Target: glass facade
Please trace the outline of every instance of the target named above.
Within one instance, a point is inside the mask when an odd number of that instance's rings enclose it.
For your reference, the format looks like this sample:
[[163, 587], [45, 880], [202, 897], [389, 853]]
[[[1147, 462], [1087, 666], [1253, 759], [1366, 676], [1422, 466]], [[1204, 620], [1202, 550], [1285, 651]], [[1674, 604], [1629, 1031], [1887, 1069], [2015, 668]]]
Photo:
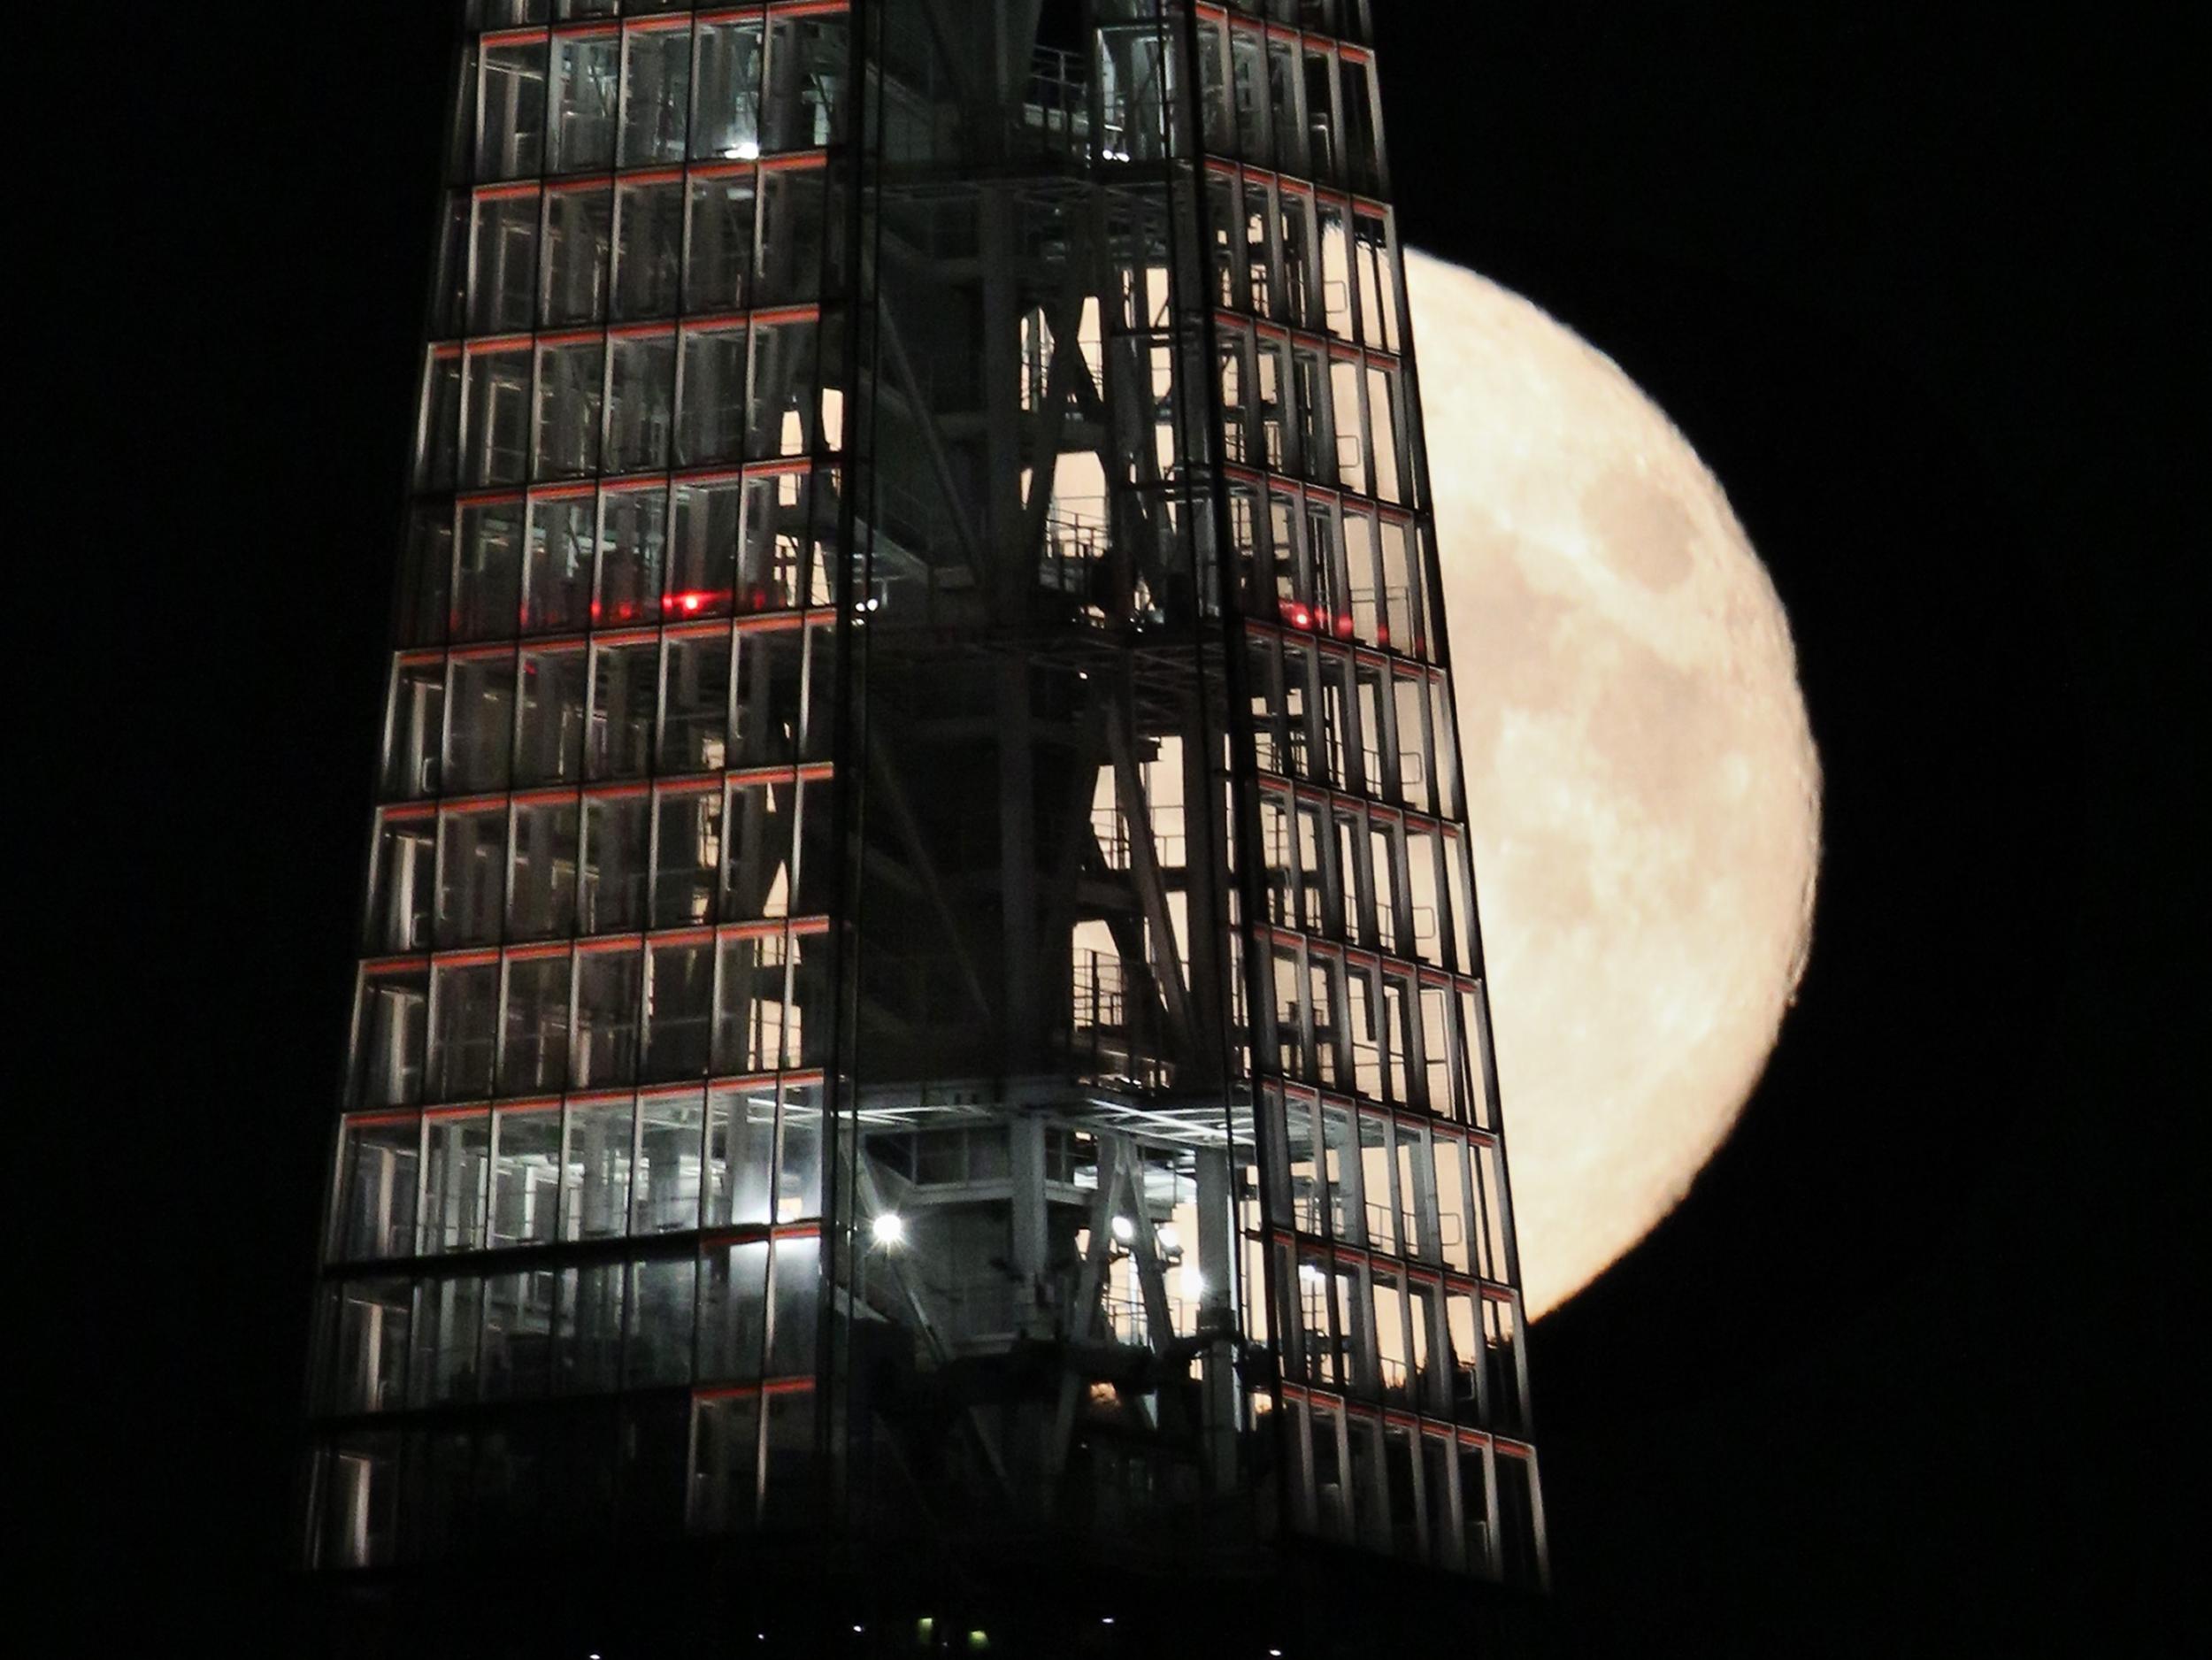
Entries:
[[1525, 1586], [1545, 1575], [1517, 1268], [1413, 363], [1364, 0], [1041, 0], [995, 7], [829, 0], [714, 8], [588, 0], [476, 0], [463, 39], [319, 1303], [306, 1561], [326, 1570], [449, 1561], [491, 1545], [824, 1529], [874, 1540], [931, 1534], [1233, 1567], [1301, 1535]]

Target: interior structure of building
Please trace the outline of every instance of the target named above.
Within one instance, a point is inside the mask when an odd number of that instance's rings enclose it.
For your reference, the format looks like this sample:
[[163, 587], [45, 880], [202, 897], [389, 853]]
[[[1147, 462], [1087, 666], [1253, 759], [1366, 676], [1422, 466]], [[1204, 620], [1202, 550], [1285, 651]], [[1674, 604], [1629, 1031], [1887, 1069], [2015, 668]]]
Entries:
[[320, 1272], [301, 1559], [315, 1583], [371, 1588], [530, 1561], [815, 1564], [832, 1587], [902, 1564], [898, 1645], [967, 1641], [924, 1607], [936, 1587], [1082, 1568], [1084, 1621], [1105, 1571], [1143, 1583], [1286, 1581], [1284, 1564], [1372, 1562], [1388, 1583], [1540, 1587], [1547, 1572], [1515, 1249], [1400, 252], [1365, 0], [799, 0], [730, 8], [596, 0], [475, 0], [462, 35], [348, 1058]]

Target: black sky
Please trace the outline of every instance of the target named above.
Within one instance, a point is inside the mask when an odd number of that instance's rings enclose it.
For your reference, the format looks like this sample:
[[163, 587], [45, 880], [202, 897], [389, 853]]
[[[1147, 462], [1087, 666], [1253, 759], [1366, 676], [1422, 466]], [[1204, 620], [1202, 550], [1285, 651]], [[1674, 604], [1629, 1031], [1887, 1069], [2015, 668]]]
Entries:
[[[2197, 768], [2162, 557], [2174, 551], [2137, 470], [2168, 434], [2180, 344], [2156, 327], [2184, 211], [2177, 50], [2103, 12], [2065, 27], [1969, 8], [1397, 2], [1383, 6], [1384, 99], [1406, 236], [1523, 292], [1609, 353], [1671, 413], [1722, 481], [1788, 606], [1826, 778], [1826, 852], [1810, 973], [1744, 1126], [1654, 1239], [1536, 1333], [1532, 1360], [1564, 1654], [1859, 1655], [2181, 1651], [2168, 1395], [2193, 1307], [2177, 1288], [2197, 1218], [2175, 1149], [2203, 1084], [2160, 1071], [2170, 1010], [2154, 986], [2191, 984], [2177, 882], [2158, 878], [2162, 783]], [[279, 1554], [317, 1187], [340, 1042], [447, 58], [445, 9], [425, 4], [133, 20], [140, 50], [92, 57], [130, 119], [43, 222], [65, 228], [53, 297], [82, 302], [49, 449], [73, 501], [62, 563], [130, 590], [124, 662], [104, 621], [59, 671], [88, 701], [42, 723], [72, 811], [60, 836], [96, 874], [30, 901], [67, 925], [64, 1008], [49, 1029], [69, 1102], [122, 1125], [123, 1226], [61, 1205], [58, 1287], [104, 1357], [71, 1391], [96, 1410], [58, 1464], [83, 1510], [54, 1599], [231, 1632]]]

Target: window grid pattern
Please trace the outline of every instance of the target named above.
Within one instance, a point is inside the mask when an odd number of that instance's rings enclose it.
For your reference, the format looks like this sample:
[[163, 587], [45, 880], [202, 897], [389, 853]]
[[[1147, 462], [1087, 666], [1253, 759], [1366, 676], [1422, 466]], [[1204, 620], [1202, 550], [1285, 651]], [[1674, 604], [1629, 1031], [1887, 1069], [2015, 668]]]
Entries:
[[825, 1207], [825, 1066], [837, 539], [842, 477], [841, 228], [827, 155], [842, 135], [849, 5], [810, 3], [706, 10], [572, 0], [485, 0], [471, 8], [432, 296], [353, 1026], [320, 1293], [310, 1560], [365, 1567], [619, 1526], [649, 1535], [685, 1526], [687, 1491], [710, 1493], [718, 1526], [749, 1527], [807, 1503]]
[[1195, 6], [1205, 244], [1230, 563], [1243, 615], [1251, 729], [1260, 768], [1261, 905], [1250, 939], [1269, 994], [1252, 1015], [1266, 1214], [1242, 1218], [1249, 1295], [1271, 1287], [1295, 1523], [1342, 1541], [1525, 1584], [1541, 1581], [1541, 1519], [1528, 1425], [1523, 1327], [1464, 824], [1400, 250], [1391, 208], [1364, 7], [1312, 0], [1240, 0], [1231, 7]]

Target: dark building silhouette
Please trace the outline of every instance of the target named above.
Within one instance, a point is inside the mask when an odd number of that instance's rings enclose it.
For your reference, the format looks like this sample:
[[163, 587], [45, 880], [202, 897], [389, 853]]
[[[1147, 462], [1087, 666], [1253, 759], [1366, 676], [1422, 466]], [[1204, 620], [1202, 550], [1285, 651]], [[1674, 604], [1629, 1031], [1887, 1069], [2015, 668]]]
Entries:
[[368, 1622], [418, 1595], [525, 1603], [557, 1630], [572, 1597], [665, 1620], [695, 1592], [702, 1652], [854, 1626], [924, 1650], [1076, 1621], [1093, 1648], [1144, 1624], [1142, 1585], [1260, 1585], [1239, 1618], [1287, 1619], [1356, 1581], [1401, 1600], [1451, 1579], [1535, 1587], [1545, 1572], [1517, 1268], [1408, 322], [1364, 0], [810, 0], [737, 8], [574, 0], [477, 0], [462, 38], [347, 1070], [323, 1242], [302, 1580]]

